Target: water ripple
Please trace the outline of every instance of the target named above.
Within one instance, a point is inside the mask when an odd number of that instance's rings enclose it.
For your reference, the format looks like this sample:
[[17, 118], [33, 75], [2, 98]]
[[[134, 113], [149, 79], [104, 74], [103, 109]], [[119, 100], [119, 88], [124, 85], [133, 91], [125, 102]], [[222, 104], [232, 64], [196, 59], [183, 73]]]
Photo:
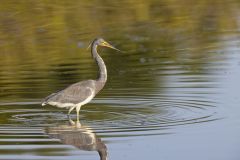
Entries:
[[[161, 134], [174, 132], [174, 128], [184, 125], [194, 124], [207, 122], [216, 120], [220, 118], [215, 109], [216, 107], [216, 103], [210, 101], [193, 99], [189, 100], [185, 100], [177, 98], [167, 98], [161, 97], [157, 99], [152, 97], [143, 99], [135, 98], [121, 98], [97, 98], [91, 104], [84, 106], [81, 112], [81, 120], [85, 123], [91, 126], [96, 133], [100, 133], [102, 135], [112, 133], [116, 136], [124, 136], [125, 134], [138, 135], [151, 135], [154, 129], [154, 134]], [[19, 124], [31, 127], [45, 127], [50, 125], [55, 125], [66, 122], [67, 118], [66, 114], [67, 110], [61, 110], [51, 107], [42, 107], [39, 105], [37, 109], [35, 104], [39, 102], [28, 103], [24, 102], [14, 103], [1, 103], [2, 106], [7, 105], [12, 107], [8, 110], [2, 110], [0, 114], [10, 114], [9, 123], [14, 124]], [[22, 105], [31, 107], [28, 109], [15, 108], [19, 105]], [[75, 113], [72, 113], [71, 117], [75, 118]]]

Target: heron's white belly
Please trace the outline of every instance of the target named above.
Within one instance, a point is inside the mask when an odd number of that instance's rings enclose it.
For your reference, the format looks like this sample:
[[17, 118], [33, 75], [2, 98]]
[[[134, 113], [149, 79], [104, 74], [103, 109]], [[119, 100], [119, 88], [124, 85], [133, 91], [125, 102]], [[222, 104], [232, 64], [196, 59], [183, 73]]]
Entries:
[[94, 92], [90, 87], [91, 91], [92, 94], [87, 98], [83, 101], [79, 103], [73, 104], [75, 103], [67, 103], [55, 102], [51, 101], [53, 102], [48, 102], [48, 104], [59, 107], [60, 108], [68, 108], [80, 106], [84, 105], [88, 103], [93, 99], [94, 95]]
[[47, 103], [53, 106], [56, 106], [60, 108], [67, 108], [72, 107], [77, 105], [72, 103], [67, 103], [53, 102], [49, 102]]

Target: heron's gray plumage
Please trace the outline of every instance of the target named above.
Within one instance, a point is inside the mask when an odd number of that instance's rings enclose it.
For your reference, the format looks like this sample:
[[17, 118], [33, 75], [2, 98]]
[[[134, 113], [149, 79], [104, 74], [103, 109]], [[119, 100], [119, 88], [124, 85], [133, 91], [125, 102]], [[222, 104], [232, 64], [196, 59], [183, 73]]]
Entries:
[[103, 60], [99, 55], [97, 51], [97, 47], [99, 46], [103, 46], [111, 48], [117, 50], [119, 50], [112, 46], [101, 38], [98, 38], [93, 41], [91, 45], [91, 51], [93, 59], [95, 60], [98, 66], [99, 71], [98, 74], [98, 78], [95, 80], [88, 80], [75, 83], [64, 89], [58, 92], [52, 94], [47, 97], [43, 100], [42, 105], [44, 105], [48, 104], [62, 108], [68, 108], [69, 110], [69, 114], [75, 107], [77, 112], [77, 116], [79, 115], [79, 111], [82, 105], [83, 105], [91, 101], [94, 96], [103, 88], [107, 80], [107, 70], [105, 64]]
[[42, 104], [50, 104], [51, 102], [55, 102], [63, 104], [66, 103], [73, 104], [78, 104], [82, 102], [86, 99], [93, 94], [93, 96], [97, 95], [94, 93], [96, 81], [92, 80], [88, 80], [86, 81], [82, 81], [71, 85], [65, 89], [60, 91], [56, 93], [51, 94], [50, 96], [46, 97]]

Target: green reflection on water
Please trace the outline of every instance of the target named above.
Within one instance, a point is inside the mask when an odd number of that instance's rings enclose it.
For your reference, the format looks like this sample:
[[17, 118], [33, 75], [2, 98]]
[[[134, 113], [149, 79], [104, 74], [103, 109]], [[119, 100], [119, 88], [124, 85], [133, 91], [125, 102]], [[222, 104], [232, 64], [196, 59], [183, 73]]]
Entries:
[[[232, 31], [236, 30], [237, 26], [236, 16], [237, 8], [236, 3], [228, 3], [228, 1], [203, 1], [195, 3], [184, 1], [181, 4], [176, 1], [131, 1], [116, 2], [108, 1], [103, 2], [73, 1], [63, 1], [59, 2], [47, 1], [8, 1], [2, 2], [0, 10], [0, 44], [1, 58], [0, 81], [1, 89], [0, 96], [4, 99], [10, 97], [11, 100], [18, 100], [22, 98], [40, 98], [46, 94], [46, 92], [51, 92], [81, 79], [94, 78], [96, 71], [96, 67], [89, 54], [85, 49], [93, 38], [97, 36], [101, 36], [127, 52], [122, 55], [115, 55], [111, 53], [102, 54], [108, 66], [110, 79], [106, 87], [123, 88], [137, 88], [146, 87], [148, 92], [159, 85], [165, 86], [160, 78], [158, 78], [165, 66], [170, 65], [181, 67], [190, 74], [205, 72], [202, 68], [209, 63], [216, 60], [215, 57], [208, 59], [209, 55], [207, 51], [219, 48], [221, 44], [221, 38], [218, 38], [227, 30]], [[111, 52], [108, 49], [101, 52]]]

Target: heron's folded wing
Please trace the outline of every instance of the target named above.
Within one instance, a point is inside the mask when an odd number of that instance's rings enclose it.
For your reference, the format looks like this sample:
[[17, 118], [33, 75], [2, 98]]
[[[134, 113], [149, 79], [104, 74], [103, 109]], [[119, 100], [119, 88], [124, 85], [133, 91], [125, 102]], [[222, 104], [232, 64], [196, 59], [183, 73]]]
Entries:
[[80, 103], [87, 99], [89, 97], [93, 96], [94, 92], [92, 88], [88, 85], [74, 84], [63, 90], [59, 92], [55, 95], [54, 96], [49, 98], [48, 101], [48, 102], [52, 102], [69, 103], [73, 103], [75, 104]]

